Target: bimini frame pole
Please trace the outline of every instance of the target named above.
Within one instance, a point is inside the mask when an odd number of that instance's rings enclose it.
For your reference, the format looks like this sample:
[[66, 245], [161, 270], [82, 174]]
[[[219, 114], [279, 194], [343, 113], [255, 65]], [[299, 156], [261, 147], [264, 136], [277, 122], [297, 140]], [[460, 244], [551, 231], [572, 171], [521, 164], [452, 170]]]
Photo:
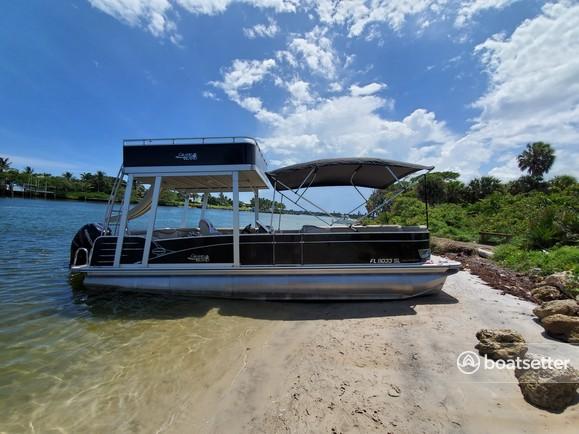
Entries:
[[233, 263], [234, 267], [240, 267], [240, 245], [239, 210], [239, 174], [237, 171], [232, 173], [232, 178], [233, 190], [232, 194], [233, 198]]
[[[392, 197], [384, 200], [380, 205], [369, 211], [363, 216], [357, 219], [352, 225], [354, 225], [358, 223], [365, 218], [381, 210], [392, 203], [396, 197], [408, 190], [409, 186], [402, 186], [400, 190], [394, 193]], [[396, 176], [390, 168], [387, 165], [386, 168], [398, 183], [401, 179]], [[432, 168], [428, 170], [424, 176], [432, 170], [434, 169]], [[427, 214], [427, 228], [428, 226], [428, 213]], [[428, 212], [428, 207], [426, 211]]]
[[183, 228], [187, 227], [188, 215], [190, 201], [191, 197], [190, 193], [186, 192], [188, 193], [185, 193], [184, 206], [183, 215], [182, 213], [181, 227]]
[[428, 172], [424, 174], [423, 182], [424, 182], [425, 202], [426, 225], [427, 229], [429, 229], [429, 211], [428, 202], [429, 198], [428, 191], [429, 190], [427, 182], [427, 176]]
[[[160, 194], [162, 177], [156, 175], [154, 183], [150, 188], [153, 188], [153, 194], [152, 198], [151, 207], [148, 225], [146, 235], [142, 260], [142, 265], [146, 267], [148, 265], [150, 249], [152, 241], [158, 206], [158, 202]], [[188, 208], [188, 198], [186, 201], [186, 205]]]
[[202, 203], [202, 207], [200, 215], [200, 220], [204, 219], [205, 217], [206, 209], [207, 209], [209, 193], [207, 192], [205, 192], [203, 196]]
[[260, 213], [259, 206], [259, 191], [258, 189], [254, 189], [254, 227], [257, 228], [257, 226], [259, 219], [259, 211]]

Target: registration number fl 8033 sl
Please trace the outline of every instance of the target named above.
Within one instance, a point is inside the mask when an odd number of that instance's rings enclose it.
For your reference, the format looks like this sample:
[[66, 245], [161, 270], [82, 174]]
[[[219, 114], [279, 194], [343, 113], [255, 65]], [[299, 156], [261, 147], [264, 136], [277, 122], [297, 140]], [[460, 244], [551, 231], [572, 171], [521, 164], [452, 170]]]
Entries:
[[399, 258], [371, 258], [370, 260], [370, 264], [387, 264], [398, 263], [400, 262]]

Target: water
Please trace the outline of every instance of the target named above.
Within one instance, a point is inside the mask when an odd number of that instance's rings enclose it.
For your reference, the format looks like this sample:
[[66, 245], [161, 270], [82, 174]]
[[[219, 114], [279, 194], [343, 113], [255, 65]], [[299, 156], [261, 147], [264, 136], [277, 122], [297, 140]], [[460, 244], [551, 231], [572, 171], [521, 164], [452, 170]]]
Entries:
[[[70, 241], [79, 227], [88, 222], [102, 221], [104, 204], [0, 198], [0, 432], [18, 433], [23, 432], [162, 432], [169, 429], [173, 422], [191, 409], [193, 396], [221, 375], [211, 370], [213, 360], [227, 358], [234, 364], [245, 353], [245, 341], [261, 330], [269, 320], [262, 306], [253, 302], [168, 297], [112, 293], [88, 294], [81, 288], [73, 289], [68, 278], [68, 258]], [[180, 226], [183, 208], [159, 208], [158, 226]], [[224, 210], [208, 210], [207, 217], [217, 226], [230, 226], [232, 212]], [[290, 228], [316, 222], [308, 216], [282, 216], [282, 227]], [[251, 223], [253, 213], [241, 213], [241, 225]], [[189, 225], [197, 221], [199, 210], [190, 210]], [[284, 308], [268, 305], [269, 313]]]

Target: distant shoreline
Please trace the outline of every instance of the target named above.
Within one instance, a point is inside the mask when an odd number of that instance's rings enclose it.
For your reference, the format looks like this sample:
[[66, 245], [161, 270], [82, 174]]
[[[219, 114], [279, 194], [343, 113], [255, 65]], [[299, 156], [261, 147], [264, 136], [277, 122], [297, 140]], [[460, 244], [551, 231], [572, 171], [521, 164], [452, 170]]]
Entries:
[[[108, 203], [108, 197], [106, 198], [90, 196], [84, 197], [56, 196], [52, 195], [45, 198], [41, 193], [38, 197], [25, 197], [22, 195], [16, 195], [13, 197], [9, 195], [0, 196], [0, 199], [4, 198], [9, 199], [41, 200], [54, 201], [80, 202], [101, 203]], [[280, 214], [287, 215], [323, 216], [328, 217], [327, 215], [319, 213], [309, 213], [285, 209]], [[228, 210], [232, 211], [232, 207], [220, 205], [207, 205], [207, 209], [213, 209]], [[169, 207], [181, 207], [183, 206], [182, 202], [168, 203], [159, 202], [159, 205]], [[203, 204], [196, 202], [190, 204], [190, 208], [195, 209], [201, 209], [202, 205]], [[249, 207], [240, 207], [240, 211], [245, 212], [253, 212], [255, 208]], [[265, 210], [261, 209], [259, 213], [271, 213], [270, 209]], [[139, 202], [132, 199], [131, 203], [135, 204]], [[279, 210], [275, 210], [275, 214], [279, 214]], [[337, 213], [334, 217], [338, 217]], [[69, 192], [72, 193], [79, 193], [77, 192]]]

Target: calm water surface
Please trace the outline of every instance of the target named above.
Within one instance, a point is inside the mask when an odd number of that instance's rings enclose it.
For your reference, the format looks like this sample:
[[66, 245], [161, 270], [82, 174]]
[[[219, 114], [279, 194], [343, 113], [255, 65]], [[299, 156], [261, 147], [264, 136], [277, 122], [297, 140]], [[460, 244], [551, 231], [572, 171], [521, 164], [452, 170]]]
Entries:
[[[225, 347], [233, 354], [245, 352], [244, 340], [260, 330], [271, 317], [262, 312], [283, 309], [253, 302], [183, 298], [111, 293], [89, 294], [79, 287], [73, 290], [68, 275], [69, 242], [81, 225], [102, 220], [105, 205], [93, 203], [0, 198], [0, 432], [161, 432], [190, 405], [191, 390], [208, 379], [207, 369], [216, 357], [221, 357]], [[183, 215], [183, 208], [160, 208], [158, 216], [159, 226], [179, 226]], [[231, 226], [231, 212], [210, 209], [207, 216], [217, 226]], [[282, 216], [282, 227], [291, 228], [314, 222], [308, 216]], [[195, 226], [199, 210], [189, 210], [189, 225]], [[251, 223], [252, 213], [241, 213], [241, 225]], [[263, 220], [269, 224], [269, 216]]]

